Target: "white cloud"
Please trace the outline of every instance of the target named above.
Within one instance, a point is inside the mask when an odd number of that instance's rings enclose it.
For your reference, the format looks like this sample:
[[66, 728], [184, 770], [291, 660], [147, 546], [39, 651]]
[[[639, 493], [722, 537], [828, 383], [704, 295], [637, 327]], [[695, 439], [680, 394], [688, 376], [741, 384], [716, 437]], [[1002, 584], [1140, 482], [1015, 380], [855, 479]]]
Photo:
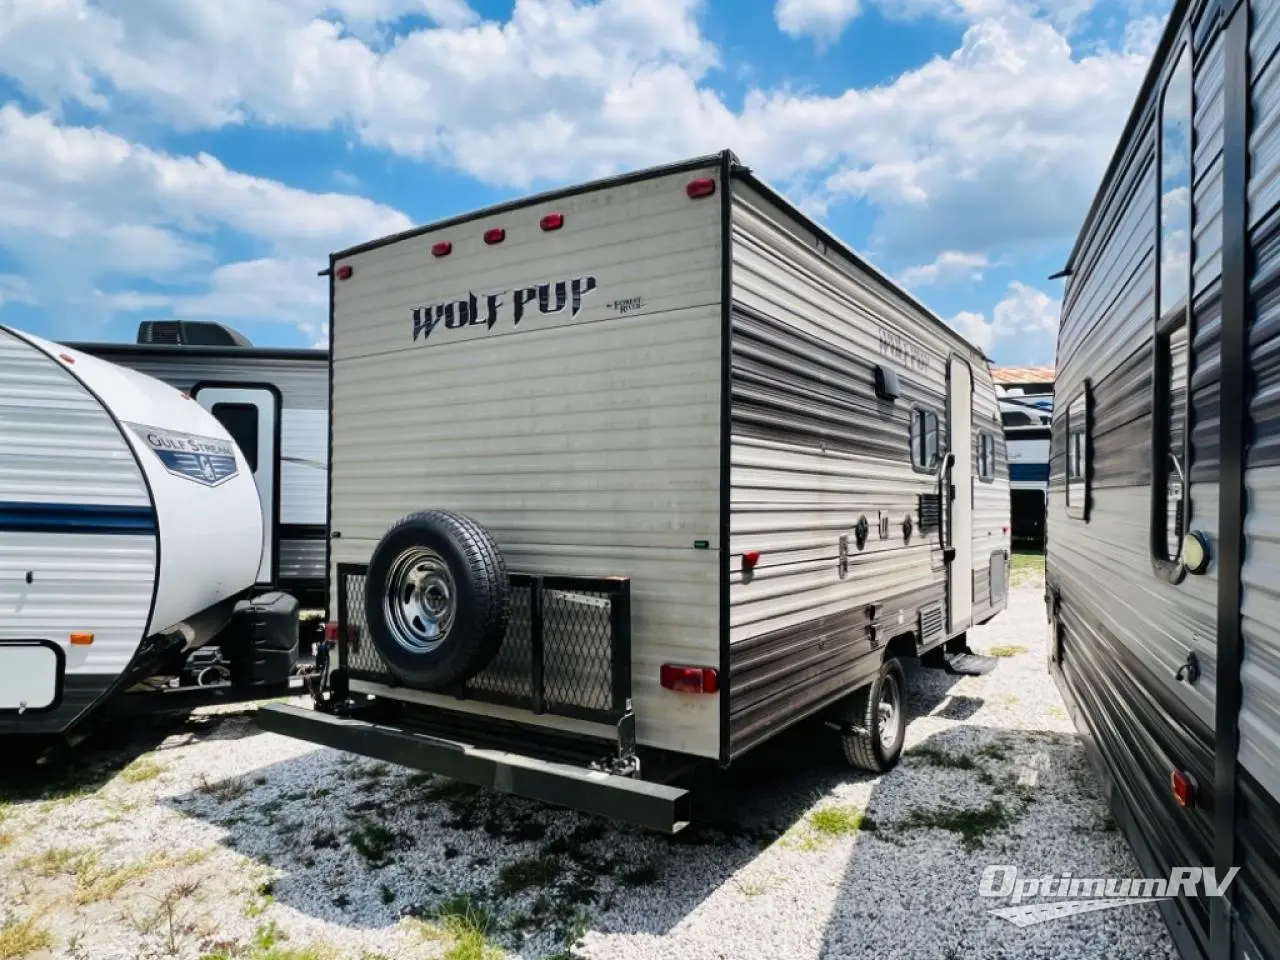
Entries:
[[916, 288], [933, 285], [944, 285], [965, 281], [975, 281], [983, 279], [983, 269], [991, 264], [988, 256], [982, 253], [968, 253], [960, 251], [944, 251], [931, 263], [918, 265], [906, 268], [898, 276], [898, 280], [905, 286]]
[[[0, 244], [23, 264], [29, 281], [67, 304], [80, 304], [102, 316], [104, 312], [154, 308], [165, 304], [165, 294], [124, 291], [101, 295], [101, 280], [139, 275], [174, 284], [210, 284], [208, 296], [194, 300], [169, 299], [181, 312], [222, 310], [233, 316], [280, 317], [312, 330], [325, 312], [302, 293], [303, 263], [311, 270], [311, 285], [325, 295], [315, 273], [332, 249], [409, 227], [410, 221], [402, 213], [358, 197], [337, 193], [315, 194], [230, 170], [213, 156], [175, 156], [140, 146], [98, 128], [58, 126], [48, 114], [27, 114], [11, 104], [0, 108]], [[272, 259], [219, 267], [215, 241], [223, 233], [237, 234], [269, 252]], [[263, 287], [278, 290], [274, 302], [263, 295]]]
[[793, 38], [809, 36], [823, 44], [837, 39], [846, 26], [861, 13], [861, 0], [777, 0], [774, 10], [774, 17], [780, 30]]
[[7, 303], [17, 303], [29, 305], [35, 305], [39, 302], [28, 280], [22, 276], [10, 274], [0, 274], [0, 308]]
[[960, 333], [989, 354], [996, 338], [1014, 336], [1032, 336], [1048, 344], [1048, 350], [1051, 356], [1059, 320], [1060, 302], [1044, 292], [1020, 282], [1011, 282], [1003, 299], [993, 309], [990, 322], [982, 313], [963, 311], [951, 318], [950, 323]]

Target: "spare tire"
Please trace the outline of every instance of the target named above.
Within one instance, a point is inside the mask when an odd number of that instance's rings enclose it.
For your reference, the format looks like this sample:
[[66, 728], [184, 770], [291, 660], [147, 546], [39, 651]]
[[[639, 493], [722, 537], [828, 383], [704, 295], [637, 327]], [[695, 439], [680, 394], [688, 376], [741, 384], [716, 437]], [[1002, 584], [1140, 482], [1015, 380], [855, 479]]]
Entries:
[[505, 561], [494, 539], [484, 527], [465, 515], [446, 511], [430, 511], [409, 515], [390, 528], [374, 550], [367, 572], [365, 588], [365, 616], [371, 639], [389, 671], [404, 685], [425, 690], [442, 690], [454, 687], [480, 672], [495, 656], [505, 636], [509, 617], [509, 584]]

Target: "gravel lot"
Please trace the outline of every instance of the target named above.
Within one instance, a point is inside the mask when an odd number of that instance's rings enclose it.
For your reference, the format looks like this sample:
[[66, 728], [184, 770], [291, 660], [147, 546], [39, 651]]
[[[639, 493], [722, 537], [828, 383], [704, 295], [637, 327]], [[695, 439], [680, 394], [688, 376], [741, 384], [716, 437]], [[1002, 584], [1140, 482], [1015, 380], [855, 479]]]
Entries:
[[84, 755], [61, 781], [7, 790], [0, 805], [0, 960], [35, 957], [317, 960], [548, 958], [727, 960], [838, 958], [1176, 958], [1154, 906], [1125, 907], [1021, 928], [986, 911], [1008, 903], [978, 897], [979, 875], [986, 864], [1013, 864], [1026, 876], [1137, 877], [1133, 857], [1104, 810], [1095, 780], [1044, 665], [1041, 586], [1033, 570], [1015, 579], [1011, 609], [970, 637], [975, 649], [1002, 654], [1001, 666], [988, 677], [956, 679], [936, 671], [908, 670], [913, 715], [905, 760], [886, 777], [868, 777], [843, 769], [828, 731], [811, 725], [789, 732], [717, 786], [722, 817], [669, 839], [258, 732], [245, 711], [210, 712], [164, 727], [137, 725]]

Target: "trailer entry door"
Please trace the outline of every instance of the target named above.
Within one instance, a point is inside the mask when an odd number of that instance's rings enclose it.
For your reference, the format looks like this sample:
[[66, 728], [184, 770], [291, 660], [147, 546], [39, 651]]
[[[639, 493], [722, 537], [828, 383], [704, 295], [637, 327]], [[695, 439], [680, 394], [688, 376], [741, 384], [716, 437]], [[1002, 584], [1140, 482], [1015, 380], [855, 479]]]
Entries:
[[944, 507], [950, 519], [945, 528], [947, 537], [949, 617], [952, 632], [966, 628], [972, 621], [973, 599], [972, 515], [973, 493], [972, 489], [974, 448], [972, 425], [973, 395], [972, 372], [967, 362], [954, 356], [949, 360], [948, 449], [953, 456], [949, 457], [948, 484], [943, 487]]
[[191, 395], [224, 426], [240, 448], [254, 476], [263, 513], [264, 535], [258, 578], [259, 585], [270, 585], [277, 581], [278, 482], [278, 450], [280, 403], [277, 391], [269, 386], [227, 386], [205, 384], [194, 388]]

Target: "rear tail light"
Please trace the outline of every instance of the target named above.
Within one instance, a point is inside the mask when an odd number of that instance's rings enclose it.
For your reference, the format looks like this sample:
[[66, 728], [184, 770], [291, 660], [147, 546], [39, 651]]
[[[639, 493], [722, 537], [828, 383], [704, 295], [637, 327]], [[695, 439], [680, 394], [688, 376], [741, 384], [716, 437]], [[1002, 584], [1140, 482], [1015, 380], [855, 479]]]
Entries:
[[436, 243], [432, 247], [432, 254], [436, 257], [442, 257], [448, 255], [452, 250], [452, 244], [448, 241], [441, 241]]
[[483, 237], [485, 244], [492, 245], [500, 243], [505, 239], [505, 229], [501, 228], [491, 228], [484, 233]]
[[718, 689], [718, 673], [714, 668], [665, 664], [661, 666], [660, 681], [662, 687], [676, 692], [699, 693], [715, 693]]
[[540, 226], [543, 231], [552, 231], [560, 229], [564, 223], [564, 218], [563, 214], [557, 213], [551, 213], [542, 217], [540, 221]]
[[716, 181], [712, 178], [701, 178], [690, 181], [686, 189], [688, 197], [695, 199], [702, 198], [713, 195], [716, 189]]
[[337, 279], [341, 281], [348, 279], [353, 275], [353, 268], [350, 264], [341, 266], [337, 269], [336, 274]]

